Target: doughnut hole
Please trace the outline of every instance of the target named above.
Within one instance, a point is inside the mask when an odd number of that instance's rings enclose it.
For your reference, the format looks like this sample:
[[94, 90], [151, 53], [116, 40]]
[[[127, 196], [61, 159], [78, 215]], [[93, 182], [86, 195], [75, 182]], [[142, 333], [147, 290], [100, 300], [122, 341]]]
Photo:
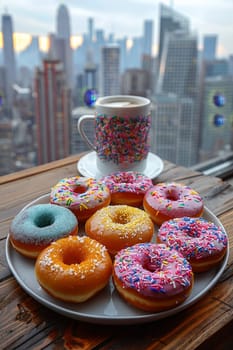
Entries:
[[130, 222], [131, 219], [129, 214], [124, 211], [118, 210], [117, 210], [111, 218], [114, 224], [115, 223], [124, 225]]
[[153, 273], [153, 272], [157, 272], [161, 270], [161, 260], [152, 258], [151, 257], [146, 255], [143, 260], [142, 263], [142, 265], [143, 269]]
[[66, 265], [79, 264], [83, 261], [85, 260], [85, 254], [80, 249], [76, 249], [72, 247], [69, 247], [69, 249], [66, 249], [63, 253], [63, 263]]
[[175, 190], [171, 189], [168, 189], [166, 193], [166, 199], [173, 201], [176, 201], [180, 199], [179, 193]]
[[76, 193], [77, 194], [82, 194], [86, 192], [87, 191], [87, 187], [84, 185], [74, 185], [76, 186], [72, 186], [72, 192]]
[[53, 214], [51, 213], [42, 213], [42, 214], [35, 218], [34, 222], [35, 226], [40, 227], [38, 228], [42, 228], [45, 227], [50, 226], [55, 222], [55, 218]]

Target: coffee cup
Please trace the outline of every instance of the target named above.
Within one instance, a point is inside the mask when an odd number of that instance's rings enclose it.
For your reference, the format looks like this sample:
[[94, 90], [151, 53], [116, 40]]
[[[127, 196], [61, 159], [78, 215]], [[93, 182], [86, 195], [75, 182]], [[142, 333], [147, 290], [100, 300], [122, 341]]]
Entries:
[[[81, 136], [88, 146], [96, 152], [96, 165], [98, 170], [104, 175], [117, 171], [136, 171], [141, 172], [145, 169], [150, 146], [150, 139], [149, 139], [151, 124], [150, 100], [144, 97], [123, 95], [101, 97], [98, 98], [95, 105], [95, 115], [84, 115], [79, 118], [77, 125], [78, 130]], [[92, 143], [85, 132], [85, 123], [94, 121], [94, 142]]]

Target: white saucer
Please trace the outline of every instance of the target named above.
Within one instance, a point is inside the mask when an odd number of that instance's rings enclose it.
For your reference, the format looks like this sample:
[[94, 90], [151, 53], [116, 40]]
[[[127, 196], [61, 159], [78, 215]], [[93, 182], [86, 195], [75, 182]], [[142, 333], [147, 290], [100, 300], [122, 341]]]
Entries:
[[[77, 164], [77, 168], [79, 172], [82, 176], [93, 177], [97, 179], [98, 179], [104, 176], [97, 167], [96, 164], [96, 151], [95, 153], [94, 151], [87, 154], [80, 159]], [[163, 161], [158, 156], [154, 154], [149, 152], [147, 160], [147, 165], [143, 173], [150, 178], [153, 179], [159, 175], [162, 171], [164, 166]]]

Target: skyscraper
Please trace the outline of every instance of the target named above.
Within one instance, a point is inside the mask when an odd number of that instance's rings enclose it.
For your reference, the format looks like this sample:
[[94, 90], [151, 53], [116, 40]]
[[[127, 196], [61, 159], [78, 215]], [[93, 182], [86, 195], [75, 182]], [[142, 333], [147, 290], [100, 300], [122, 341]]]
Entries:
[[189, 21], [186, 17], [172, 9], [172, 8], [162, 4], [160, 6], [160, 17], [159, 42], [158, 61], [159, 67], [160, 65], [161, 57], [163, 52], [165, 35], [168, 33], [173, 32], [180, 29], [185, 32], [189, 32]]
[[217, 36], [218, 35], [205, 35], [204, 37], [203, 54], [203, 59], [206, 60], [213, 60], [217, 57], [215, 56], [216, 54]]
[[136, 69], [129, 69], [125, 71], [123, 76], [122, 77], [122, 86], [121, 90], [123, 94], [128, 95], [135, 95], [147, 97], [147, 92], [149, 91], [150, 87], [150, 76], [149, 72], [144, 69], [138, 69], [134, 68]]
[[93, 18], [89, 18], [88, 21], [88, 39], [91, 44], [93, 42], [94, 32], [93, 30], [94, 26], [94, 22]]
[[71, 112], [71, 96], [70, 89], [68, 89], [64, 79], [64, 73], [60, 61], [56, 60], [45, 60], [43, 63], [43, 69], [37, 69], [35, 80], [35, 102], [37, 126], [38, 154], [38, 164], [42, 164], [45, 163], [68, 156], [70, 152], [70, 134]]
[[[233, 108], [233, 81], [231, 77], [219, 76], [209, 77], [204, 80], [204, 85], [202, 103], [201, 133], [200, 152], [200, 160], [203, 161], [219, 156], [223, 152], [232, 148], [232, 130], [233, 116], [232, 112]], [[214, 103], [214, 96], [223, 96], [226, 102], [223, 106], [219, 107]], [[222, 118], [222, 124], [215, 123], [215, 118]]]
[[[186, 18], [168, 7], [161, 5], [160, 24], [159, 68], [156, 86], [156, 94], [154, 99], [155, 107], [155, 141], [153, 146], [155, 152], [162, 152], [158, 155], [168, 160], [174, 161], [178, 164], [186, 166], [190, 166], [196, 163], [198, 159], [199, 133], [200, 117], [198, 113], [197, 90], [197, 37], [189, 32], [189, 23]], [[163, 137], [159, 136], [161, 128]], [[174, 144], [174, 136], [176, 141]]]
[[56, 23], [57, 27], [56, 33], [57, 39], [57, 59], [61, 60], [64, 66], [64, 70], [66, 75], [66, 81], [69, 87], [72, 87], [73, 83], [73, 78], [72, 74], [73, 70], [73, 59], [72, 50], [70, 44], [70, 20], [68, 11], [67, 7], [63, 4], [61, 4], [58, 9], [57, 14], [57, 19]]
[[100, 76], [100, 96], [113, 95], [120, 94], [120, 47], [116, 44], [109, 44], [102, 47], [101, 53]]
[[144, 23], [143, 43], [143, 54], [151, 56], [152, 55], [153, 37], [153, 21], [151, 20], [145, 20]]
[[190, 97], [195, 98], [197, 91], [197, 36], [181, 31], [176, 31], [172, 33], [166, 33], [163, 45], [163, 52], [161, 58], [157, 84], [157, 92], [162, 93], [172, 93], [176, 94], [180, 97]]
[[16, 81], [16, 67], [14, 50], [13, 43], [13, 27], [11, 15], [5, 14], [2, 17], [2, 22], [3, 44], [3, 49], [4, 65], [6, 72], [6, 85], [5, 89], [6, 93], [6, 97], [7, 105], [10, 107], [13, 99], [13, 90], [12, 86]]

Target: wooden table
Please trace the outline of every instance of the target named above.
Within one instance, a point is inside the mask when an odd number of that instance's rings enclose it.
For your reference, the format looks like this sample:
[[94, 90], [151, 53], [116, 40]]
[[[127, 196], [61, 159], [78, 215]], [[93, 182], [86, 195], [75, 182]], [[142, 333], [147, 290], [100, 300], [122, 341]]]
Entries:
[[82, 154], [16, 173], [0, 177], [0, 250], [0, 322], [1, 332], [0, 349], [8, 349], [93, 349], [146, 350], [159, 349], [231, 349], [233, 342], [233, 259], [233, 188], [228, 184], [217, 178], [205, 176], [201, 174], [165, 161], [163, 171], [155, 182], [168, 181], [175, 181], [187, 184], [199, 191], [205, 200], [205, 204], [221, 221], [229, 235], [230, 255], [226, 269], [217, 284], [200, 300], [195, 304], [177, 314], [161, 320], [146, 324], [138, 325], [117, 326], [92, 324], [70, 319], [54, 312], [39, 303], [24, 292], [10, 272], [5, 256], [5, 244], [10, 222], [23, 206], [34, 199], [49, 192], [51, 186], [64, 177], [77, 175], [77, 162]]

